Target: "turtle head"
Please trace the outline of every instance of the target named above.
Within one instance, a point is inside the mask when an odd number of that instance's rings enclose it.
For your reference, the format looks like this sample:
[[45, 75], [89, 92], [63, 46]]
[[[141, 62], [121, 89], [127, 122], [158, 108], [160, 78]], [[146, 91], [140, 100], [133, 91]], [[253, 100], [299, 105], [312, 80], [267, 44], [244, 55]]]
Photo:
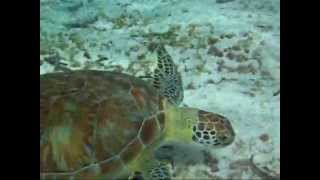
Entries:
[[234, 140], [235, 136], [235, 133], [233, 129], [229, 120], [225, 117], [221, 115], [215, 113], [204, 111], [199, 109], [191, 108], [181, 108], [181, 118], [180, 122], [185, 122], [188, 133], [185, 133], [188, 137], [192, 141], [205, 146], [217, 148], [220, 147], [224, 147], [231, 144]]
[[234, 141], [235, 135], [234, 131], [229, 120], [225, 117], [221, 115], [214, 113], [201, 110], [198, 110], [197, 116], [198, 120], [194, 124], [192, 128], [192, 140], [198, 143], [205, 145], [216, 147], [224, 147], [231, 144]]
[[234, 141], [235, 137], [235, 133], [229, 120], [225, 117], [219, 114], [214, 113], [205, 111], [199, 109], [187, 107], [181, 107], [171, 106], [168, 116], [167, 133], [168, 139], [172, 138], [177, 138], [181, 141], [188, 142], [195, 142], [202, 145], [215, 148], [228, 146]]

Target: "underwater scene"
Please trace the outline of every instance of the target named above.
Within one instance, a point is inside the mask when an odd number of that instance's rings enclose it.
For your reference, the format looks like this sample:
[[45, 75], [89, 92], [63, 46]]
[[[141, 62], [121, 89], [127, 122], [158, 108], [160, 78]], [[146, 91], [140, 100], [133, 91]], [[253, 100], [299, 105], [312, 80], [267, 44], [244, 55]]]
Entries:
[[40, 179], [80, 179], [93, 180], [97, 179], [152, 180], [172, 179], [183, 180], [273, 180], [280, 179], [280, 0], [40, 0]]

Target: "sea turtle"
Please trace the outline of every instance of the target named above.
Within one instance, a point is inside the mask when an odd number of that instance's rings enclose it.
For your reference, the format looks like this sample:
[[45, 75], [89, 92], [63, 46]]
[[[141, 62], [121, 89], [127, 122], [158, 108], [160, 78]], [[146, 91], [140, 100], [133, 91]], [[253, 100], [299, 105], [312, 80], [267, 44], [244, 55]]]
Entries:
[[153, 83], [149, 83], [140, 78], [122, 73], [92, 70], [79, 70], [68, 72], [52, 73], [41, 75], [40, 80], [40, 173], [41, 179], [148, 179], [171, 179], [171, 162], [165, 159], [160, 160], [155, 158], [154, 153], [163, 142], [174, 140], [185, 143], [195, 142], [211, 148], [227, 146], [233, 142], [235, 134], [229, 120], [224, 116], [214, 113], [188, 107], [178, 107], [183, 99], [181, 78], [170, 56], [166, 51], [163, 45], [159, 45], [155, 49], [158, 59], [157, 67], [154, 74]]

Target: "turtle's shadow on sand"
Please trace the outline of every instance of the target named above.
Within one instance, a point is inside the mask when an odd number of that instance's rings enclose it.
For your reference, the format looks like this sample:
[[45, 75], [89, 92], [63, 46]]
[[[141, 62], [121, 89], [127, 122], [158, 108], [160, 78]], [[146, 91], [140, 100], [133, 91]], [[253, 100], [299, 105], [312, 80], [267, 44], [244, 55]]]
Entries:
[[172, 161], [175, 165], [180, 166], [184, 166], [200, 164], [207, 164], [206, 162], [208, 158], [208, 155], [211, 156], [210, 152], [205, 148], [193, 143], [189, 144], [187, 144], [179, 142], [166, 142], [168, 143], [163, 143], [154, 153], [155, 157], [160, 160], [167, 160]]

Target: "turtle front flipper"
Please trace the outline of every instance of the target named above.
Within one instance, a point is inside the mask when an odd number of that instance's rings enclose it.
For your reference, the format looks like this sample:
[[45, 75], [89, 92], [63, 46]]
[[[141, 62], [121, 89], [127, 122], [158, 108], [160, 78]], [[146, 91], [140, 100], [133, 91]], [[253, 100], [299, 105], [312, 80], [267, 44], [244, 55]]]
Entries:
[[183, 90], [181, 76], [177, 69], [177, 67], [174, 63], [171, 57], [166, 50], [163, 44], [159, 43], [160, 44], [156, 44], [153, 50], [157, 53], [157, 67], [154, 72], [153, 82], [153, 86], [157, 89], [158, 89], [160, 95], [168, 99], [169, 102], [173, 104], [178, 105], [183, 101]]
[[145, 167], [147, 168], [141, 171], [143, 172], [138, 171], [134, 172], [128, 179], [129, 180], [171, 180], [171, 176], [172, 177], [170, 169], [172, 168], [169, 162], [155, 161], [154, 163], [151, 163], [150, 167]]
[[142, 172], [138, 171], [134, 171], [136, 172], [133, 172], [131, 176], [129, 176], [128, 180], [145, 180], [145, 178], [143, 176]]

